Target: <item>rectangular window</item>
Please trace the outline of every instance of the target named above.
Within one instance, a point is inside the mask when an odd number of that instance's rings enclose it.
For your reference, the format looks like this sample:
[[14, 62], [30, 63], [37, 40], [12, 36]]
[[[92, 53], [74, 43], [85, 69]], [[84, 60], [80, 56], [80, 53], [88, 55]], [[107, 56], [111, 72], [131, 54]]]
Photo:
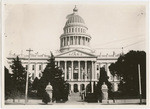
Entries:
[[77, 32], [77, 28], [75, 28], [75, 32]]
[[32, 70], [36, 69], [34, 67], [36, 66], [32, 65]]
[[41, 65], [39, 65], [39, 70], [41, 70]]
[[97, 65], [97, 70], [99, 70], [99, 65]]

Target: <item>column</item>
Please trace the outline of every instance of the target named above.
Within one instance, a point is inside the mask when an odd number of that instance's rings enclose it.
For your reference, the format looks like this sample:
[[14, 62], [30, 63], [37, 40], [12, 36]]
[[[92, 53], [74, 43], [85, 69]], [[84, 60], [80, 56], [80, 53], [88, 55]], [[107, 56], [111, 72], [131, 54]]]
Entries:
[[82, 37], [81, 35], [80, 41], [80, 45], [82, 45], [82, 41], [83, 43], [82, 38]]
[[86, 81], [87, 79], [87, 61], [85, 61], [85, 76], [86, 74], [85, 79]]
[[74, 70], [73, 65], [73, 61], [71, 61], [71, 66], [72, 64], [71, 70], [72, 68], [71, 76], [72, 77], [68, 79], [73, 79], [73, 72]]
[[73, 84], [71, 84], [71, 91], [74, 92], [73, 88]]
[[34, 79], [40, 75], [38, 75], [39, 73], [37, 67], [38, 69], [37, 65], [39, 64], [35, 63], [34, 68], [35, 66], [34, 71]]
[[97, 80], [97, 65], [95, 60], [94, 64], [95, 62], [95, 67], [94, 65], [95, 68], [95, 72], [94, 70], [95, 76], [95, 78], [93, 79]]
[[83, 45], [85, 45], [85, 37], [83, 37]]
[[66, 38], [64, 36], [64, 46], [66, 46]]
[[93, 86], [93, 82], [91, 82], [91, 92], [92, 94], [94, 89]]
[[89, 38], [87, 41], [89, 47]]
[[112, 76], [109, 70], [110, 63], [107, 63], [107, 74], [109, 77], [110, 82], [112, 80]]
[[[99, 70], [98, 74], [99, 72], [99, 76], [100, 78], [100, 73], [101, 63], [99, 63]], [[98, 77], [98, 79], [99, 79], [99, 78]]]
[[84, 44], [84, 37], [82, 37], [83, 41], [83, 46]]
[[92, 61], [92, 78], [91, 78], [93, 81], [94, 77], [94, 61]]
[[63, 44], [64, 42], [63, 46], [65, 46], [65, 38], [63, 38]]
[[69, 37], [69, 46], [70, 44], [70, 35]]
[[67, 44], [67, 38], [66, 36], [65, 40], [66, 46]]
[[77, 41], [77, 45], [79, 45], [78, 40], [79, 42], [78, 37], [77, 35], [76, 39]]
[[61, 44], [63, 48], [63, 38], [61, 38], [62, 42], [62, 44]]
[[60, 61], [58, 61], [58, 67], [60, 67]]
[[84, 37], [82, 37], [82, 45], [84, 45]]
[[55, 61], [55, 67], [57, 65], [57, 61]]
[[68, 45], [68, 37], [66, 37], [66, 45]]
[[78, 91], [80, 92], [81, 91], [80, 87], [81, 87], [79, 83], [78, 86]]
[[44, 68], [43, 67], [43, 63], [41, 63], [41, 72], [43, 72]]
[[65, 80], [67, 80], [67, 61], [64, 61], [65, 65], [65, 73], [64, 71], [65, 75]]
[[107, 76], [109, 76], [108, 73], [108, 66], [107, 68], [108, 64], [106, 62], [106, 66], [105, 69], [107, 73]]
[[73, 45], [75, 45], [75, 37], [73, 35]]
[[80, 74], [81, 76], [80, 69], [80, 61], [78, 61], [78, 80], [80, 80], [81, 79]]
[[88, 47], [88, 39], [87, 37], [86, 44]]
[[86, 42], [87, 44], [88, 47], [88, 37]]
[[77, 36], [75, 36], [75, 45], [77, 45]]
[[72, 46], [74, 44], [73, 39], [73, 35], [72, 38]]
[[80, 45], [82, 45], [82, 35], [80, 38]]

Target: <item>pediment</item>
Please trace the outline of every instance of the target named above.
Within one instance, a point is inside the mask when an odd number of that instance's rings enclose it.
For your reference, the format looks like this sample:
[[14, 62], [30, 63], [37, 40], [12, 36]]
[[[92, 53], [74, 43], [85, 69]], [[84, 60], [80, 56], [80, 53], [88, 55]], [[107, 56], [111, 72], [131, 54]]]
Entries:
[[71, 50], [73, 51], [69, 51], [58, 55], [55, 57], [97, 57], [93, 54], [89, 53], [78, 50]]

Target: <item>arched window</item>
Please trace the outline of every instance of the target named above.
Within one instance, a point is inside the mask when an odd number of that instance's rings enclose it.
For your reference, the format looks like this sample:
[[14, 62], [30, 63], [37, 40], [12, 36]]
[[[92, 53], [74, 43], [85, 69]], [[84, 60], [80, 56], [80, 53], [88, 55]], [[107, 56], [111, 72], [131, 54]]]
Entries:
[[82, 29], [81, 27], [81, 31], [82, 33]]
[[69, 34], [71, 32], [71, 28], [69, 28]]
[[72, 32], [74, 32], [74, 28], [72, 28]]

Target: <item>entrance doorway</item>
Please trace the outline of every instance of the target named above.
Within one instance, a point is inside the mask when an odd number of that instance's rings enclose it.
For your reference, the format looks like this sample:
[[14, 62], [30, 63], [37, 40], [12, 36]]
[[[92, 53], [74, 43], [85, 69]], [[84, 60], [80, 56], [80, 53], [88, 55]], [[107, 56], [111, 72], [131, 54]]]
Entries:
[[76, 84], [74, 84], [74, 91], [75, 93], [78, 92], [78, 85]]

